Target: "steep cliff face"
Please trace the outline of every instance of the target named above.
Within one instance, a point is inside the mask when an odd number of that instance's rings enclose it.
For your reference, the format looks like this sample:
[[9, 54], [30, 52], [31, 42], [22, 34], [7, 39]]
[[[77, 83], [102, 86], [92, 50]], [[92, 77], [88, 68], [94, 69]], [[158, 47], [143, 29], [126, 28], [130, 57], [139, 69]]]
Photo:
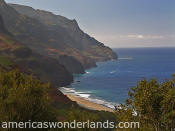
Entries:
[[[67, 55], [69, 55], [74, 57], [81, 62], [84, 67], [84, 68], [88, 68], [92, 66], [95, 66], [95, 62], [99, 61], [103, 61], [113, 59], [117, 59], [117, 55], [109, 48], [105, 46], [104, 45], [103, 43], [99, 42], [85, 33], [80, 29], [76, 20], [70, 20], [62, 16], [58, 15], [54, 15], [53, 13], [41, 10], [36, 10], [30, 7], [20, 5], [8, 4], [12, 7], [19, 13], [39, 21], [40, 22], [44, 25], [51, 31], [52, 31], [52, 35], [51, 36], [51, 32], [46, 33], [50, 35], [49, 40], [50, 44], [46, 43], [48, 47], [56, 49], [57, 51], [58, 52], [51, 56], [55, 56], [59, 55], [58, 51], [62, 51]], [[54, 52], [50, 51], [52, 52], [42, 52], [44, 53], [51, 54]], [[54, 37], [53, 38], [53, 34], [54, 32], [54, 34], [57, 38]], [[58, 38], [62, 38], [61, 42]]]
[[70, 84], [73, 80], [73, 76], [68, 72], [64, 66], [59, 63], [59, 61], [48, 57], [42, 56], [34, 52], [29, 48], [27, 46], [16, 40], [8, 33], [4, 26], [2, 18], [0, 14], [0, 67], [1, 67], [8, 70], [8, 69], [17, 67], [17, 65], [20, 69], [20, 67], [27, 72], [29, 72], [33, 73], [41, 79], [42, 81], [47, 82], [51, 82], [52, 85], [57, 86], [64, 86]]
[[[73, 73], [77, 73], [80, 74], [85, 73], [84, 70], [84, 69], [80, 62], [78, 61], [73, 57], [65, 55], [61, 55], [63, 56], [60, 56], [58, 60], [59, 62], [60, 63], [66, 67], [69, 72], [73, 74]], [[76, 66], [73, 65], [78, 65], [78, 67]]]
[[42, 56], [35, 53], [29, 48], [23, 44], [18, 41], [16, 41], [10, 33], [5, 29], [3, 20], [0, 14], [0, 71], [8, 70], [17, 69], [21, 72], [28, 74], [33, 74], [38, 77], [38, 78], [44, 82], [49, 82], [56, 87], [53, 86], [49, 91], [49, 93], [54, 103], [54, 106], [57, 106], [63, 108], [63, 109], [68, 106], [74, 104], [71, 100], [66, 97], [63, 93], [56, 88], [57, 87], [60, 86], [64, 86], [70, 84], [73, 80], [73, 76], [68, 72], [64, 66], [60, 65], [58, 61], [54, 59]]
[[8, 34], [8, 32], [5, 28], [2, 16], [0, 14], [0, 33], [2, 34], [3, 33]]
[[[61, 52], [61, 51], [56, 50], [56, 52], [51, 49], [54, 49], [55, 51], [54, 45], [55, 47], [55, 43], [51, 40], [57, 39], [57, 43], [58, 41], [60, 44], [59, 49], [65, 48], [65, 42], [67, 38], [64, 38], [64, 34], [60, 36], [57, 30], [54, 35], [54, 32], [38, 21], [34, 19], [26, 17], [26, 16], [20, 14], [11, 7], [7, 5], [4, 1], [5, 0], [0, 0], [0, 16], [1, 14], [4, 20], [4, 23], [9, 32], [18, 40], [23, 42], [26, 45], [36, 52], [40, 54], [45, 56], [49, 56], [55, 58], [55, 59], [59, 59], [59, 57], [63, 55]], [[78, 61], [71, 64], [71, 67], [67, 66], [65, 67], [72, 73], [83, 73], [84, 71], [84, 67], [82, 70], [82, 65], [77, 59], [70, 57], [67, 55], [66, 59], [64, 61], [72, 59], [72, 61]], [[58, 37], [57, 35], [58, 33]]]
[[1, 15], [0, 17], [0, 33], [5, 31], [4, 26]]

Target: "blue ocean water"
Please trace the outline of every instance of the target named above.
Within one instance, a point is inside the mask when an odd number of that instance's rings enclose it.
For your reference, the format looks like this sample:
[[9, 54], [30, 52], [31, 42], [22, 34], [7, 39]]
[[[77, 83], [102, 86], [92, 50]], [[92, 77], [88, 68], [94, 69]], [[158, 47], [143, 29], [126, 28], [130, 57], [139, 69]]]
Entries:
[[73, 83], [67, 88], [64, 89], [67, 91], [85, 98], [100, 104], [102, 104], [112, 108], [114, 104], [115, 106], [119, 103], [123, 103], [128, 96], [128, 91], [132, 86], [136, 86], [137, 82], [143, 78], [149, 79], [151, 78], [155, 78], [162, 82], [166, 78], [170, 78], [173, 73], [175, 73], [175, 48], [124, 48], [122, 49], [113, 49], [117, 52], [119, 59], [116, 61], [109, 61], [105, 62], [97, 63], [98, 67], [87, 70], [85, 74], [81, 75], [75, 75], [75, 79]]

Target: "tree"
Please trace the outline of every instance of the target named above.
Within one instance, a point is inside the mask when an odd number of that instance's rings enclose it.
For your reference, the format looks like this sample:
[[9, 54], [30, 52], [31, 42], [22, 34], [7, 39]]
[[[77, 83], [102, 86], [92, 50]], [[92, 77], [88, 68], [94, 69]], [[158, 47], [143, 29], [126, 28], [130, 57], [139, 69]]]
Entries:
[[165, 90], [163, 93], [163, 98], [164, 98], [161, 102], [162, 114], [162, 118], [161, 116], [162, 123], [164, 126], [166, 130], [174, 129], [175, 127], [175, 91], [174, 80], [170, 81], [168, 81], [163, 84], [165, 85], [162, 85], [162, 91], [163, 89], [165, 89]]
[[[139, 121], [142, 126], [142, 130], [153, 130], [157, 131], [172, 130], [170, 129], [174, 128], [175, 122], [175, 81], [174, 77], [172, 80], [167, 80], [161, 83], [154, 79], [152, 79], [148, 81], [144, 79], [138, 82], [137, 86], [136, 87], [132, 87], [128, 94], [129, 94], [129, 98], [126, 101], [123, 108], [116, 110], [116, 113], [119, 114], [118, 119], [120, 119], [123, 121], [130, 119], [128, 120], [135, 120]], [[137, 116], [134, 116], [133, 113], [135, 111], [137, 112]], [[125, 112], [121, 118], [120, 112]]]
[[48, 94], [49, 86], [49, 84], [44, 84], [40, 81], [32, 76], [25, 75], [16, 70], [15, 71], [5, 72], [0, 72], [0, 122], [26, 122], [30, 120], [33, 121], [43, 122], [44, 121], [54, 121], [55, 119], [55, 115], [53, 111], [52, 110], [52, 105], [51, 107], [52, 102]]

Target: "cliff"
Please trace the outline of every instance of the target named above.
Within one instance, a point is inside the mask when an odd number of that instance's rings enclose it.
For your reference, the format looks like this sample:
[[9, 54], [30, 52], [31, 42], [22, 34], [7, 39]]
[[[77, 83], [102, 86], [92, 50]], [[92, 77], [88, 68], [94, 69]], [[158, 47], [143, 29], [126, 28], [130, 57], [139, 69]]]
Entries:
[[69, 84], [73, 81], [73, 77], [67, 70], [64, 66], [59, 63], [59, 61], [52, 58], [47, 57], [39, 55], [40, 54], [36, 53], [29, 48], [27, 46], [16, 40], [8, 33], [4, 26], [3, 20], [1, 16], [0, 14], [0, 67], [6, 70], [12, 69], [18, 67], [18, 69], [34, 74], [44, 82], [50, 82], [52, 85], [57, 86], [64, 86]]
[[[22, 29], [23, 30], [15, 28], [17, 22], [10, 23], [10, 22], [9, 18], [5, 18], [6, 20], [7, 26], [12, 33], [19, 39], [23, 40], [25, 44], [29, 45], [31, 48], [37, 51], [41, 54], [59, 59], [60, 56], [65, 55], [74, 57], [77, 60], [82, 64], [85, 69], [95, 66], [95, 62], [102, 61], [110, 60], [113, 59], [117, 59], [117, 55], [108, 47], [107, 47], [102, 43], [98, 41], [94, 38], [85, 33], [80, 29], [76, 20], [71, 20], [62, 16], [53, 14], [53, 13], [45, 11], [40, 10], [36, 10], [30, 7], [20, 5], [8, 4], [12, 7], [17, 11], [16, 13], [20, 19], [19, 25]], [[15, 21], [15, 18], [13, 18], [13, 21]], [[18, 33], [15, 32], [17, 31]]]
[[[71, 101], [56, 88], [55, 87], [61, 86], [65, 86], [69, 84], [73, 81], [72, 73], [84, 73], [84, 69], [94, 66], [96, 61], [101, 61], [105, 60], [116, 59], [116, 54], [113, 53], [111, 49], [106, 47], [102, 44], [94, 44], [94, 51], [91, 46], [87, 44], [87, 47], [84, 40], [83, 44], [75, 41], [78, 41], [70, 34], [65, 27], [50, 26], [34, 18], [29, 17], [19, 13], [12, 8], [3, 1], [5, 0], [0, 0], [0, 70], [8, 70], [17, 69], [24, 73], [31, 74], [35, 77], [39, 78], [42, 82], [50, 82], [52, 86], [49, 90], [49, 94], [51, 97], [54, 104], [52, 108], [56, 111], [50, 113], [57, 116], [58, 121], [62, 121], [71, 120], [68, 114], [72, 113], [76, 113], [73, 119], [77, 119], [81, 121], [79, 114], [87, 114], [86, 119], [92, 118], [98, 120], [102, 120], [101, 116], [106, 116], [102, 118], [105, 120], [103, 121], [110, 120], [112, 113], [110, 114], [107, 112], [90, 111], [81, 107], [79, 107], [76, 103]], [[14, 109], [23, 109], [27, 105], [23, 103]], [[13, 109], [14, 105], [13, 103], [9, 105], [9, 108], [2, 108], [5, 109]], [[41, 93], [35, 92], [38, 99], [41, 95]], [[83, 35], [90, 37], [93, 41], [97, 41], [86, 34], [84, 32]], [[5, 95], [14, 96], [11, 94], [7, 91]], [[72, 22], [78, 26], [76, 20]], [[19, 111], [15, 116], [15, 117], [20, 114]], [[100, 56], [100, 52], [105, 54], [101, 55]], [[11, 91], [11, 86], [8, 87]], [[16, 92], [16, 85], [15, 87], [15, 94]], [[85, 120], [85, 117], [81, 118]], [[98, 54], [96, 56], [95, 52]], [[19, 92], [19, 96], [21, 95]]]
[[0, 17], [0, 33], [3, 33], [7, 31], [5, 30], [3, 20], [1, 16]]

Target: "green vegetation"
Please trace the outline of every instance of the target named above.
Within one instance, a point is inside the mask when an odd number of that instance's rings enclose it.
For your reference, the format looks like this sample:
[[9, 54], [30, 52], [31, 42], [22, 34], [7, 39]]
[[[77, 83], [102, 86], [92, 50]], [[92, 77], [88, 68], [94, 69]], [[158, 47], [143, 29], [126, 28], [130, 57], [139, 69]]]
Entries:
[[[52, 85], [61, 86], [68, 85], [73, 80], [72, 73], [83, 73], [86, 68], [94, 67], [96, 61], [101, 61], [113, 59], [117, 59], [117, 55], [109, 48], [83, 32], [79, 27], [76, 21], [69, 20], [66, 18], [46, 12], [31, 9], [33, 8], [23, 7], [31, 10], [22, 11], [20, 11], [21, 6], [15, 5], [10, 5], [19, 10], [20, 14], [13, 9], [2, 0], [0, 2], [0, 15], [2, 15], [7, 28], [12, 34], [13, 38], [9, 36], [5, 30], [1, 16], [0, 17], [0, 32], [2, 33], [0, 37], [1, 52], [0, 61], [0, 67], [9, 69], [14, 62], [16, 64], [27, 71], [29, 70], [37, 76], [43, 81], [51, 82]], [[131, 122], [136, 121], [140, 122], [142, 131], [168, 131], [175, 128], [175, 76], [173, 76], [171, 80], [166, 80], [165, 82], [161, 83], [154, 79], [148, 81], [144, 79], [140, 81], [136, 87], [131, 88], [129, 95], [129, 99], [127, 99], [125, 104], [121, 105], [122, 109], [116, 109], [116, 113], [93, 111], [88, 110], [80, 107], [69, 99], [56, 89], [55, 92], [55, 96], [50, 95], [51, 90], [53, 91], [49, 84], [45, 84], [36, 78], [22, 73], [16, 70], [8, 72], [0, 71], [0, 122], [7, 121], [25, 122], [29, 120], [36, 121], [71, 121], [99, 121], [103, 122], [107, 120], [112, 121]], [[29, 46], [27, 47], [20, 43], [16, 43], [15, 38]], [[71, 129], [76, 131], [81, 130], [85, 131], [90, 129]], [[37, 16], [36, 19], [30, 11], [34, 11]], [[138, 115], [132, 115], [135, 110]], [[36, 51], [36, 53], [31, 50], [30, 47]], [[53, 17], [52, 21], [47, 21]], [[59, 60], [54, 59], [59, 57]], [[50, 56], [51, 58], [43, 56]], [[62, 62], [64, 66], [60, 65]]]
[[[63, 98], [64, 97], [61, 97], [63, 102], [56, 102], [52, 96], [51, 98], [50, 91], [54, 88], [50, 88], [50, 84], [45, 84], [36, 78], [30, 75], [30, 76], [19, 72], [18, 70], [14, 70], [9, 72], [1, 71], [0, 74], [0, 123], [3, 122], [27, 122], [30, 120], [34, 122], [50, 122], [48, 121], [55, 122], [60, 121], [64, 122], [65, 121], [69, 121], [71, 122], [75, 120], [78, 121], [83, 121], [85, 122], [89, 120], [92, 121], [104, 121], [108, 120], [112, 121], [116, 121], [116, 118], [114, 114], [109, 112], [90, 111], [86, 109], [79, 107], [77, 104], [70, 101], [70, 103], [64, 103]], [[21, 129], [7, 129], [8, 131], [19, 130]], [[29, 131], [33, 130], [37, 130], [35, 129], [24, 129]], [[79, 129], [72, 129], [73, 130], [78, 131]], [[62, 129], [63, 130], [67, 130], [69, 131], [70, 129]], [[44, 130], [50, 130], [48, 129], [41, 129]], [[81, 129], [80, 130], [84, 131], [85, 129]], [[7, 130], [5, 129], [0, 129], [1, 130]], [[92, 129], [86, 129], [87, 130], [87, 131]], [[59, 96], [62, 94], [58, 94]], [[98, 130], [102, 131], [102, 129]]]
[[[119, 121], [136, 121], [140, 122], [141, 130], [146, 131], [170, 131], [170, 130], [175, 128], [175, 77], [174, 77], [170, 80], [166, 80], [165, 82], [161, 83], [154, 79], [152, 79], [148, 81], [144, 79], [139, 82], [138, 83], [136, 87], [131, 88], [129, 95], [130, 98], [126, 100], [126, 104], [122, 105], [122, 109], [116, 109], [116, 114]], [[133, 115], [133, 111], [137, 111], [137, 115]]]
[[[32, 51], [30, 48], [19, 42], [15, 42], [16, 40], [9, 36], [4, 34], [5, 35], [1, 35], [0, 33], [0, 65], [3, 69], [7, 69], [7, 70], [16, 68], [20, 70], [24, 70], [27, 72], [31, 72], [40, 77], [41, 80], [45, 82], [51, 82], [52, 85], [59, 86], [63, 86], [67, 85], [71, 83], [73, 79], [72, 75], [64, 66], [60, 64], [58, 60], [48, 57], [42, 56]], [[8, 44], [6, 38], [9, 38], [10, 40]]]
[[1, 56], [0, 57], [0, 65], [6, 68], [7, 69], [9, 69], [12, 64], [13, 64], [12, 61], [8, 58]]
[[5, 43], [9, 45], [13, 45], [14, 44], [14, 40], [10, 37], [6, 35], [2, 35], [4, 36], [0, 36], [0, 40], [4, 41]]
[[49, 84], [43, 84], [38, 80], [35, 78], [31, 76], [27, 76], [15, 70], [16, 71], [6, 72], [1, 72], [0, 75], [0, 122], [7, 121], [15, 121], [17, 122], [22, 121], [26, 121], [30, 120], [35, 121], [44, 121], [55, 120], [55, 118], [52, 112], [51, 104], [51, 100], [48, 94]]
[[[173, 76], [171, 80], [167, 80], [161, 83], [154, 79], [148, 81], [144, 79], [138, 82], [137, 86], [132, 88], [129, 92], [129, 99], [127, 99], [125, 104], [123, 104], [121, 109], [116, 109], [116, 114], [102, 111], [91, 111], [80, 107], [75, 103], [68, 100], [68, 102], [65, 102], [65, 96], [59, 93], [55, 93], [60, 97], [54, 98], [50, 93], [52, 89], [49, 84], [45, 84], [33, 76], [23, 74], [16, 70], [14, 70], [9, 72], [1, 71], [0, 74], [0, 122], [7, 121], [14, 121], [18, 122], [23, 121], [25, 122], [30, 120], [35, 121], [54, 121], [71, 122], [75, 120], [84, 122], [88, 121], [99, 122], [97, 121], [104, 122], [107, 120], [115, 122], [140, 122], [140, 130], [145, 131], [168, 131], [175, 128], [175, 77]], [[93, 129], [71, 129], [73, 131], [88, 131]], [[105, 131], [108, 129], [94, 129], [96, 131]], [[69, 131], [70, 129], [54, 129], [57, 130], [65, 130]], [[133, 111], [137, 111], [137, 115], [133, 115]], [[134, 131], [137, 129], [126, 129], [125, 130]], [[52, 131], [53, 129], [49, 130]]]
[[19, 5], [7, 4], [2, 0], [0, 6], [0, 15], [2, 15], [5, 24], [8, 31], [18, 40], [29, 46], [33, 50], [37, 53], [54, 58], [58, 58], [64, 54], [64, 60], [60, 59], [64, 66], [71, 64], [71, 66], [65, 67], [72, 73], [83, 73], [85, 68], [86, 69], [91, 67], [95, 67], [97, 61], [102, 61], [106, 60], [117, 59], [117, 55], [111, 49], [107, 47], [103, 44], [82, 31], [75, 20], [71, 20], [62, 16], [56, 15], [52, 13], [46, 11], [36, 10], [30, 7]]

